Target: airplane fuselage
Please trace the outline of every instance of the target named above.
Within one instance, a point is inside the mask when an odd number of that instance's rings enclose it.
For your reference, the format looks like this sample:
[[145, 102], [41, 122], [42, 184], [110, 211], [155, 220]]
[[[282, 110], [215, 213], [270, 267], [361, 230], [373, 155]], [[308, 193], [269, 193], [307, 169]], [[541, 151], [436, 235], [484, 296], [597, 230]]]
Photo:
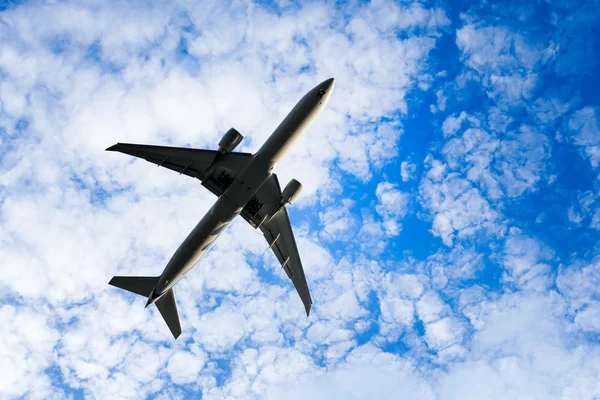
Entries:
[[244, 207], [251, 199], [273, 172], [275, 166], [324, 108], [335, 84], [333, 79], [328, 79], [309, 91], [296, 105], [234, 180], [187, 237], [173, 255], [163, 272], [154, 290], [150, 296], [147, 305], [152, 304], [177, 283], [206, 253], [235, 217], [241, 213]]

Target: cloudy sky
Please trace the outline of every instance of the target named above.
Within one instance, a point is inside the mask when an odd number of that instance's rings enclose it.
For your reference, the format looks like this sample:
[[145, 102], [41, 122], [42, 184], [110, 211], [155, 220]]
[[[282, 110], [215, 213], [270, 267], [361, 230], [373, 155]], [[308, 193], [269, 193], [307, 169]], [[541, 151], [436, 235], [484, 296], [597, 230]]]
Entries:
[[[599, 399], [600, 391], [600, 5], [597, 0], [487, 2], [333, 1], [45, 1], [0, 1], [0, 398], [166, 398], [369, 399]], [[144, 311], [145, 299], [107, 285], [113, 275], [158, 275], [180, 243], [216, 199], [195, 180], [104, 149], [118, 141], [215, 149], [223, 133], [233, 126], [245, 136], [240, 151], [255, 151], [306, 91], [330, 76], [337, 83], [327, 108], [277, 170], [283, 184], [296, 177], [306, 188], [290, 213], [314, 303], [310, 317], [261, 235], [240, 219], [235, 221], [204, 259], [175, 288], [184, 332], [176, 342], [154, 306]]]

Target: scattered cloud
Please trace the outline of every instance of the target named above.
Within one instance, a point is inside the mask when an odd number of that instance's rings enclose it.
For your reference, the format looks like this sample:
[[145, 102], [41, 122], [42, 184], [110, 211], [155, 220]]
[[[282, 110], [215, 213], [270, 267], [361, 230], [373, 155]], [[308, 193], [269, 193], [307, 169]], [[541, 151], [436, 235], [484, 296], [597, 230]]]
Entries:
[[[15, 3], [0, 10], [0, 249], [3, 258], [0, 285], [2, 332], [0, 398], [100, 397], [105, 398], [389, 398], [400, 394], [409, 399], [597, 398], [600, 357], [599, 257], [600, 214], [598, 168], [600, 160], [596, 78], [599, 9], [597, 1], [575, 5], [550, 2], [540, 9], [537, 3], [501, 4], [484, 11], [479, 4], [429, 4], [384, 2], [300, 5], [287, 2], [216, 2], [197, 7], [184, 2]], [[215, 200], [197, 181], [103, 149], [119, 141], [214, 149], [223, 133], [233, 125], [245, 136], [239, 150], [254, 152], [306, 91], [329, 76], [337, 78], [330, 104], [276, 171], [282, 184], [297, 177], [306, 189], [290, 213], [314, 304], [308, 319], [297, 294], [260, 234], [236, 219], [204, 259], [175, 289], [184, 334], [175, 342], [155, 307], [143, 308], [144, 299], [106, 285], [112, 275], [158, 275], [173, 252]]]
[[403, 182], [407, 182], [412, 180], [415, 179], [417, 165], [409, 161], [403, 161], [401, 164], [401, 177]]
[[397, 235], [401, 228], [399, 221], [409, 212], [410, 198], [408, 194], [404, 193], [397, 189], [396, 185], [386, 182], [382, 182], [378, 184], [376, 191], [376, 195], [378, 199], [378, 203], [375, 208], [377, 212], [384, 220], [383, 225], [385, 230], [388, 235], [393, 236]]
[[597, 168], [600, 163], [600, 129], [598, 126], [598, 119], [595, 108], [586, 107], [574, 112], [570, 117], [568, 125], [569, 129], [573, 134], [573, 139], [574, 143], [580, 150], [584, 157], [588, 159], [593, 168]]
[[451, 246], [456, 238], [460, 239], [472, 237], [482, 231], [492, 235], [501, 235], [504, 230], [500, 216], [483, 196], [480, 191], [467, 180], [462, 178], [456, 173], [446, 173], [446, 166], [432, 157], [428, 157], [428, 170], [426, 175], [420, 183], [420, 193], [422, 205], [431, 213], [433, 220], [432, 233], [436, 236], [441, 237], [445, 245]]
[[545, 291], [551, 284], [551, 266], [547, 263], [553, 259], [554, 255], [552, 251], [546, 248], [533, 238], [524, 236], [518, 228], [511, 228], [505, 243], [505, 251], [503, 264], [506, 269], [506, 274], [505, 279], [509, 282], [514, 282], [514, 284], [522, 289], [531, 289], [541, 291]]

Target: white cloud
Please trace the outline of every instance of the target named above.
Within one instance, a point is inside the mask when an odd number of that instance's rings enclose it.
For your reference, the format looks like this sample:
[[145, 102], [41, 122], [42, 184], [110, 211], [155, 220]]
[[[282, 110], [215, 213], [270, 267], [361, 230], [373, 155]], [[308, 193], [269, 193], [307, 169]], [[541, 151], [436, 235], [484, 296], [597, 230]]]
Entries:
[[424, 290], [424, 286], [422, 282], [422, 277], [410, 274], [391, 274], [387, 276], [387, 281], [389, 285], [387, 291], [396, 295], [413, 299], [421, 296]]
[[444, 112], [446, 108], [447, 96], [444, 95], [442, 90], [441, 89], [436, 92], [437, 103], [436, 110], [437, 110]]
[[455, 173], [445, 174], [445, 165], [429, 156], [426, 161], [430, 168], [427, 172], [425, 178], [421, 181], [419, 190], [423, 206], [430, 211], [433, 221], [432, 231], [435, 236], [439, 236], [447, 246], [451, 246], [455, 238], [473, 237], [479, 231], [487, 231], [491, 234], [500, 234], [502, 229], [500, 217], [481, 194], [478, 189], [474, 188], [467, 180], [461, 178]]
[[563, 102], [561, 99], [551, 95], [546, 97], [539, 97], [531, 106], [532, 111], [541, 124], [550, 125], [555, 122], [571, 108], [571, 104]]
[[593, 301], [583, 310], [577, 313], [575, 320], [575, 322], [582, 331], [595, 333], [600, 332], [600, 305], [597, 301]]
[[582, 216], [573, 208], [575, 207], [570, 207], [568, 210], [568, 217], [569, 221], [575, 224], [579, 225], [582, 221]]
[[323, 231], [326, 235], [327, 238], [331, 238], [337, 240], [348, 240], [352, 238], [347, 234], [351, 233], [357, 222], [356, 219], [350, 211], [354, 203], [351, 199], [344, 199], [339, 202], [340, 203], [338, 207], [334, 206], [328, 208], [323, 212], [319, 212], [319, 218], [323, 227]]
[[569, 222], [579, 226], [589, 226], [590, 228], [599, 229], [598, 221], [600, 217], [596, 197], [594, 191], [588, 190], [581, 192], [577, 192], [575, 198], [572, 202], [570, 207], [566, 211]]
[[401, 225], [399, 223], [407, 214], [409, 210], [410, 199], [408, 194], [400, 191], [395, 184], [387, 182], [380, 182], [376, 189], [376, 194], [378, 199], [378, 203], [375, 208], [378, 214], [384, 219], [383, 226], [385, 231], [388, 236], [394, 236], [398, 235], [401, 229]]
[[441, 313], [447, 309], [447, 307], [445, 304], [436, 293], [427, 293], [417, 302], [416, 307], [417, 312], [420, 320], [426, 323], [432, 322], [438, 320], [440, 317]]
[[210, 351], [223, 351], [232, 347], [244, 336], [248, 328], [246, 318], [239, 311], [228, 305], [224, 305], [210, 313], [202, 315], [196, 328], [201, 343]]
[[586, 107], [576, 111], [570, 118], [568, 125], [574, 142], [581, 150], [583, 154], [595, 169], [600, 163], [600, 129], [598, 125], [598, 118], [596, 114], [596, 109], [591, 107]]
[[456, 245], [448, 251], [440, 251], [428, 257], [425, 264], [425, 269], [430, 276], [432, 286], [439, 289], [460, 285], [462, 281], [475, 278], [476, 273], [483, 269], [483, 263], [484, 255], [475, 249], [471, 248], [465, 248], [460, 245]]
[[413, 163], [409, 161], [403, 161], [401, 164], [401, 177], [403, 182], [407, 182], [412, 180], [415, 179], [416, 169], [416, 164]]
[[526, 40], [523, 36], [513, 32], [503, 26], [493, 26], [479, 27], [469, 24], [456, 31], [457, 45], [462, 53], [464, 62], [467, 66], [476, 71], [480, 77], [482, 86], [486, 89], [488, 96], [506, 101], [513, 105], [520, 104], [531, 97], [536, 86], [538, 77], [535, 69], [542, 58], [544, 49]]
[[556, 280], [556, 284], [560, 292], [568, 301], [570, 306], [577, 310], [581, 309], [592, 302], [600, 293], [600, 259], [596, 258], [588, 262], [579, 261], [567, 266], [561, 266]]
[[[573, 106], [548, 94], [529, 105], [538, 87], [538, 65], [561, 49], [533, 44], [507, 27], [483, 27], [468, 22], [457, 33], [457, 43], [468, 71], [455, 79], [480, 83], [494, 104], [483, 115], [454, 109], [452, 92], [434, 86], [447, 75], [433, 71], [427, 60], [439, 36], [451, 23], [441, 8], [427, 9], [422, 5], [378, 1], [363, 5], [298, 7], [279, 2], [280, 15], [256, 4], [151, 4], [141, 12], [136, 4], [26, 4], [3, 10], [0, 45], [0, 142], [3, 147], [0, 178], [0, 248], [5, 266], [0, 281], [7, 304], [0, 308], [3, 324], [0, 368], [8, 383], [0, 386], [0, 397], [65, 398], [61, 385], [83, 390], [85, 396], [105, 398], [184, 397], [177, 384], [201, 394], [203, 398], [394, 397], [422, 399], [475, 398], [592, 398], [598, 395], [598, 349], [581, 334], [598, 331], [598, 260], [559, 267], [556, 285], [560, 293], [553, 293], [552, 252], [527, 231], [510, 230], [505, 245], [490, 246], [507, 273], [501, 284], [530, 289], [513, 294], [487, 293], [483, 286], [464, 287], [490, 259], [471, 239], [484, 235], [487, 243], [503, 236], [507, 222], [501, 200], [519, 198], [545, 182], [551, 143], [543, 131]], [[104, 153], [105, 146], [121, 141], [214, 148], [224, 130], [235, 125], [245, 136], [241, 151], [255, 151], [305, 91], [323, 78], [335, 76], [337, 88], [326, 110], [278, 171], [282, 183], [297, 176], [307, 188], [292, 218], [315, 305], [308, 319], [294, 288], [266, 248], [264, 239], [241, 221], [235, 221], [207, 257], [176, 289], [184, 333], [175, 343], [156, 309], [143, 310], [144, 299], [106, 286], [112, 274], [158, 275], [172, 253], [214, 200], [198, 183], [121, 155]], [[376, 182], [374, 209], [365, 209], [347, 181], [374, 179], [403, 149], [403, 120], [408, 114], [407, 93], [431, 89], [436, 95], [436, 111], [449, 116], [440, 129], [450, 143], [432, 143], [425, 164], [418, 192], [433, 233], [448, 246], [418, 260], [384, 252], [389, 236], [400, 233], [400, 221], [409, 214], [410, 196], [388, 181]], [[576, 145], [594, 165], [595, 109], [583, 106], [567, 123]], [[593, 201], [579, 200], [573, 207], [572, 219], [600, 227], [600, 212]], [[519, 125], [508, 106], [529, 106], [527, 125]], [[405, 159], [400, 168], [403, 182], [415, 179], [416, 165]], [[377, 346], [410, 346], [404, 355], [386, 352]], [[312, 231], [316, 207], [323, 233]], [[420, 320], [425, 328], [422, 336], [413, 325]], [[382, 316], [372, 318], [378, 306]]]
[[443, 152], [450, 167], [455, 170], [464, 171], [468, 180], [478, 183], [487, 193], [491, 199], [496, 199], [506, 196], [511, 198], [520, 196], [528, 190], [535, 191], [546, 170], [546, 164], [550, 156], [550, 142], [544, 135], [538, 132], [532, 127], [523, 125], [517, 132], [509, 132], [502, 140], [493, 133], [482, 129], [472, 128], [465, 130], [461, 137], [449, 140], [444, 147]]
[[407, 200], [405, 194], [398, 190], [394, 184], [387, 182], [382, 182], [377, 185], [376, 193], [379, 203], [376, 209], [379, 214], [383, 216], [387, 215], [400, 216], [405, 215], [407, 211], [406, 206]]
[[370, 345], [366, 345], [356, 349], [347, 357], [348, 362], [327, 371], [311, 371], [307, 374], [299, 377], [295, 377], [293, 381], [283, 382], [272, 386], [268, 392], [267, 398], [279, 399], [277, 398], [297, 399], [312, 398], [316, 399], [349, 398], [357, 399], [366, 398], [387, 398], [401, 392], [404, 399], [434, 399], [435, 395], [430, 384], [419, 379], [421, 373], [411, 362], [384, 352]]
[[336, 144], [340, 153], [339, 168], [356, 176], [365, 181], [371, 178], [371, 168], [379, 168], [397, 156], [397, 148], [396, 144], [401, 134], [399, 129], [392, 127], [379, 127], [375, 130], [373, 126], [359, 127], [360, 133], [356, 135], [349, 134]]
[[167, 364], [167, 371], [168, 371], [172, 381], [176, 384], [180, 384], [193, 383], [199, 376], [200, 372], [204, 366], [205, 362], [205, 356], [201, 353], [198, 355], [180, 351], [172, 355]]
[[0, 309], [0, 317], [3, 322], [0, 332], [1, 336], [0, 343], [0, 372], [3, 377], [3, 383], [0, 387], [0, 393], [7, 397], [17, 397], [26, 393], [32, 398], [44, 398], [53, 392], [52, 383], [49, 377], [44, 374], [44, 370], [52, 365], [55, 360], [52, 350], [60, 338], [60, 333], [52, 324], [51, 320], [44, 315], [50, 312], [47, 307], [43, 307], [42, 312], [27, 306], [23, 307], [17, 307], [5, 304]]
[[[346, 362], [324, 368], [307, 368], [302, 375], [272, 382], [266, 388], [267, 397], [278, 398], [332, 397], [349, 396], [356, 398], [392, 397], [400, 391], [408, 398], [471, 399], [485, 398], [500, 399], [524, 396], [531, 398], [558, 398], [562, 397], [592, 399], [599, 394], [595, 379], [598, 375], [597, 361], [600, 355], [593, 347], [572, 347], [570, 328], [563, 321], [564, 304], [556, 294], [523, 296], [519, 295], [505, 295], [495, 301], [481, 301], [475, 305], [482, 324], [474, 331], [469, 353], [462, 350], [460, 346], [449, 345], [447, 354], [454, 354], [459, 357], [449, 357], [443, 371], [428, 367], [415, 368], [410, 357], [385, 353], [369, 344], [356, 348], [346, 357]], [[432, 342], [439, 347], [461, 340], [464, 332], [457, 321], [448, 318], [431, 327]], [[233, 388], [241, 380], [231, 381]]]
[[600, 230], [600, 207], [595, 210], [595, 211], [590, 224], [590, 227], [596, 229], [596, 230]]
[[381, 308], [382, 317], [385, 322], [393, 323], [396, 330], [399, 326], [405, 328], [410, 327], [414, 322], [414, 311], [413, 302], [407, 299], [403, 299], [388, 295], [382, 299]]
[[380, 333], [383, 337], [385, 341], [394, 342], [402, 332], [410, 331], [415, 321], [415, 299], [421, 296], [425, 288], [423, 283], [424, 277], [408, 274], [402, 274], [390, 273], [385, 278], [383, 282], [383, 292], [380, 298], [380, 308], [381, 312], [380, 323]]
[[551, 283], [551, 277], [550, 275], [551, 267], [548, 263], [554, 256], [553, 252], [534, 239], [526, 236], [517, 228], [510, 228], [509, 233], [505, 245], [505, 253], [503, 263], [507, 271], [505, 278], [508, 282], [514, 283], [517, 287], [531, 289], [539, 291], [545, 291]]
[[387, 244], [385, 239], [389, 234], [393, 234], [395, 231], [399, 231], [399, 227], [396, 225], [394, 220], [387, 220], [392, 222], [387, 224], [375, 219], [373, 215], [366, 210], [362, 210], [362, 225], [358, 233], [358, 244], [365, 253], [374, 254], [374, 255], [381, 254], [385, 248]]
[[441, 382], [441, 398], [506, 398], [516, 396], [558, 398], [562, 396], [591, 399], [599, 393], [596, 385], [590, 385], [598, 371], [594, 364], [599, 354], [594, 348], [585, 346], [572, 349], [569, 338], [570, 326], [564, 322], [565, 303], [554, 292], [544, 295], [525, 296], [519, 295], [507, 295], [495, 302], [482, 303], [478, 308], [484, 313], [481, 327], [474, 335], [471, 353], [467, 362], [454, 364]]
[[457, 118], [451, 115], [446, 118], [442, 126], [442, 130], [445, 137], [453, 136], [461, 127], [464, 120], [467, 119], [467, 115], [463, 110]]
[[425, 335], [428, 345], [433, 348], [440, 350], [462, 341], [462, 337], [464, 333], [464, 329], [460, 323], [455, 319], [447, 317], [435, 322], [433, 322], [427, 325]]
[[236, 398], [265, 397], [267, 390], [278, 382], [293, 380], [304, 375], [311, 366], [309, 358], [297, 350], [272, 347], [263, 347], [258, 350], [248, 348], [234, 364], [231, 380], [227, 386], [206, 393], [208, 398], [221, 398], [230, 396]]

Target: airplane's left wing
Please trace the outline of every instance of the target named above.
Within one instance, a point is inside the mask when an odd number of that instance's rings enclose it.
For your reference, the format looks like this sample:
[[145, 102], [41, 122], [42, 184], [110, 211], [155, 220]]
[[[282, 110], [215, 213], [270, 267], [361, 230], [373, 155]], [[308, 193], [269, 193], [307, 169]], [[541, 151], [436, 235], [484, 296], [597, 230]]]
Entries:
[[281, 191], [277, 177], [274, 173], [263, 185], [255, 195], [256, 199], [262, 206], [257, 213], [253, 215], [244, 209], [241, 216], [254, 226], [254, 221], [251, 219], [256, 216], [260, 221], [258, 225], [273, 252], [284, 270], [294, 285], [304, 305], [307, 316], [309, 315], [312, 304], [312, 300], [306, 279], [287, 211], [285, 207], [280, 210], [271, 218], [271, 213], [277, 210], [273, 206], [278, 206], [281, 198]]
[[229, 153], [223, 154], [217, 151], [188, 148], [133, 144], [118, 143], [106, 149], [108, 151], [116, 151], [144, 159], [157, 165], [200, 180], [204, 186], [217, 196], [221, 195], [250, 160], [253, 156], [248, 153]]

